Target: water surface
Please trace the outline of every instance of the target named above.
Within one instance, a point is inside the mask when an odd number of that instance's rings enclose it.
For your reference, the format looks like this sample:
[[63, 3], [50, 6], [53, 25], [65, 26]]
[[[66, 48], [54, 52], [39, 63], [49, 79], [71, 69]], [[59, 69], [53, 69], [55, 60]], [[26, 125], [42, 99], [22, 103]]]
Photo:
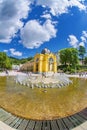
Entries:
[[68, 86], [60, 89], [58, 88], [47, 88], [45, 93], [43, 88], [36, 88], [32, 89], [27, 87], [28, 86], [22, 86], [18, 84], [16, 84], [13, 77], [0, 77], [0, 106], [6, 110], [16, 115], [29, 119], [33, 119], [42, 120], [46, 119], [46, 120], [59, 118], [74, 114], [75, 113], [80, 111], [84, 108], [87, 107], [87, 81], [86, 79], [72, 78], [73, 84], [71, 84]]

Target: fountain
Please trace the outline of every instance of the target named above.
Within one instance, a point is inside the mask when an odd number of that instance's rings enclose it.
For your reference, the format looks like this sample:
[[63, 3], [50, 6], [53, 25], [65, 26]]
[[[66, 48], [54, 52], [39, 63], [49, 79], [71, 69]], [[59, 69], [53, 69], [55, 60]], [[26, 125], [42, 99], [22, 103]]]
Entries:
[[[42, 120], [47, 119], [45, 120], [55, 119], [63, 117], [74, 114], [75, 113], [80, 111], [86, 107], [87, 107], [87, 99], [86, 101], [87, 95], [87, 80], [82, 78], [69, 78], [64, 74], [56, 74], [53, 76], [51, 76], [41, 77], [41, 74], [32, 74], [32, 76], [30, 76], [26, 74], [20, 74], [15, 77], [13, 76], [0, 77], [0, 106], [6, 110], [20, 117], [26, 118], [29, 119], [33, 119]], [[7, 101], [11, 100], [10, 101], [10, 102]], [[33, 88], [35, 89], [30, 89]], [[57, 89], [60, 88], [62, 89]]]
[[49, 76], [47, 75], [43, 77], [41, 74], [33, 74], [30, 76], [27, 74], [20, 76], [22, 75], [17, 75], [15, 78], [16, 83], [19, 83], [21, 85], [27, 86], [31, 88], [37, 87], [38, 88], [56, 88], [54, 87], [59, 88], [66, 87], [67, 86], [71, 83], [73, 82], [64, 74], [61, 75], [57, 73], [55, 74], [51, 76], [52, 75]]

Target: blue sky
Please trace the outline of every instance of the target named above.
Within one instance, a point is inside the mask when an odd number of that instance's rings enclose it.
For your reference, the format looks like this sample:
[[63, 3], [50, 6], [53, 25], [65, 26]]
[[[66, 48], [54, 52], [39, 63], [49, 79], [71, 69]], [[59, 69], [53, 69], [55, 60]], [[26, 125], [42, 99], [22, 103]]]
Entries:
[[86, 47], [87, 50], [87, 0], [16, 0], [18, 1], [12, 0], [0, 0], [0, 51], [8, 53], [6, 54], [17, 58], [24, 58], [28, 57], [33, 56], [37, 53], [40, 53], [42, 49], [46, 47], [47, 48], [51, 50], [52, 52], [56, 52], [61, 49], [66, 48], [73, 47], [78, 48], [80, 44], [81, 45]]

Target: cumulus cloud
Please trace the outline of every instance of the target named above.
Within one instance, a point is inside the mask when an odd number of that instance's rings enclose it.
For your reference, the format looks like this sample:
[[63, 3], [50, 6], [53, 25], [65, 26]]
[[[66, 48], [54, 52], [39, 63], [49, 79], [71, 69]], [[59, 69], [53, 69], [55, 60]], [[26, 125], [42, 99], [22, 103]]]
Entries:
[[78, 40], [76, 37], [77, 36], [71, 35], [70, 34], [68, 39], [67, 39], [70, 45], [76, 48], [78, 44], [79, 41]]
[[4, 52], [8, 52], [8, 50], [4, 50]]
[[85, 46], [84, 42], [80, 42], [79, 45], [80, 46]]
[[26, 18], [28, 14], [29, 9], [30, 10], [29, 6], [30, 2], [27, 0], [1, 0], [0, 3], [0, 42], [5, 43], [9, 43], [11, 41], [12, 37], [14, 37], [16, 32], [23, 26], [23, 22], [21, 20], [22, 18]]
[[84, 42], [86, 42], [86, 38], [83, 36], [81, 36], [81, 40]]
[[85, 46], [85, 44], [87, 41], [87, 31], [82, 31], [82, 34], [80, 38], [82, 40], [78, 40], [75, 35], [69, 35], [69, 38], [67, 39], [70, 45], [76, 48], [76, 47], [81, 46]]
[[52, 20], [46, 20], [46, 21], [42, 26], [39, 21], [33, 20], [32, 20], [28, 22], [27, 23], [24, 27], [24, 28], [21, 29], [21, 38], [24, 46], [28, 48], [35, 48], [39, 47], [42, 43], [43, 45], [43, 42], [49, 41], [50, 39], [56, 37], [56, 30], [54, 24], [50, 21]]
[[37, 0], [37, 5], [42, 5], [42, 6], [50, 8], [51, 13], [54, 15], [60, 15], [64, 13], [67, 13], [68, 12], [68, 8], [73, 6], [78, 7], [79, 10], [86, 10], [86, 8], [84, 4], [84, 0]]
[[83, 31], [82, 34], [86, 39], [87, 37], [87, 31]]
[[51, 19], [51, 15], [49, 14], [44, 14], [41, 16], [42, 18]]
[[11, 52], [10, 53], [14, 56], [22, 56], [22, 52], [17, 51], [13, 48], [12, 48], [8, 50]]
[[83, 43], [86, 43], [87, 41], [87, 31], [82, 31], [82, 36], [80, 37]]
[[[36, 48], [38, 47], [45, 42], [49, 41], [52, 38], [56, 37], [56, 33], [57, 31], [55, 28], [56, 21], [53, 21], [52, 23], [52, 18], [50, 14], [54, 15], [54, 16], [63, 14], [68, 12], [69, 7], [75, 6], [76, 7], [80, 10], [86, 10], [86, 6], [84, 4], [84, 0], [38, 0], [35, 2], [34, 0], [0, 0], [0, 42], [5, 43], [10, 43], [12, 39], [16, 34], [18, 30], [20, 30], [21, 38], [23, 45], [27, 48]], [[42, 26], [39, 21], [33, 20], [28, 21], [24, 26], [24, 24], [22, 20], [23, 19], [27, 18], [28, 14], [31, 9], [30, 10], [30, 5], [31, 3], [34, 4], [34, 2], [37, 4], [35, 5], [40, 5], [44, 7], [48, 7], [50, 10], [50, 12], [46, 9], [45, 13], [40, 17], [42, 17], [46, 19]], [[82, 36], [81, 40], [82, 39], [83, 39], [82, 41], [86, 39], [86, 36]], [[87, 35], [84, 33], [83, 31], [84, 35]], [[73, 44], [72, 41], [71, 43]], [[13, 52], [15, 52], [14, 50]]]

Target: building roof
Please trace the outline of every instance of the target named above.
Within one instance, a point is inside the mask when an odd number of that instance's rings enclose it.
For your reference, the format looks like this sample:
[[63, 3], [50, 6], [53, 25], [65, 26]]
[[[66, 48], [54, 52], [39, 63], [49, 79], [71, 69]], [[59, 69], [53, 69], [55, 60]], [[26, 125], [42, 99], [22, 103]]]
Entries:
[[49, 49], [45, 48], [41, 51], [41, 54], [50, 54], [51, 52]]

